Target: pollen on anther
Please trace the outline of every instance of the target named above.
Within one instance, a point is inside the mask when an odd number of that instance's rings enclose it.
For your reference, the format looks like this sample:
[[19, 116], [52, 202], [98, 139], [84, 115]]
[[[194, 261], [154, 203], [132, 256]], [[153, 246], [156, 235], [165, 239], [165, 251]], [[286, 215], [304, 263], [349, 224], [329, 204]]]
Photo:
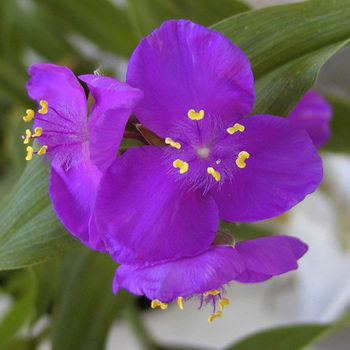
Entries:
[[246, 163], [245, 162], [250, 156], [250, 154], [249, 153], [245, 151], [241, 151], [238, 155], [238, 156], [236, 160], [236, 165], [240, 168], [244, 168], [246, 167]]
[[214, 296], [220, 294], [220, 291], [216, 289], [214, 290], [213, 290], [203, 293], [203, 296], [213, 295]]
[[40, 127], [36, 127], [34, 131], [34, 135], [33, 133], [32, 137], [40, 137], [42, 134], [42, 128]]
[[229, 300], [226, 298], [221, 298], [219, 305], [221, 310], [223, 310], [225, 306], [229, 305]]
[[39, 105], [40, 103], [41, 109], [38, 110], [38, 113], [43, 114], [47, 114], [48, 110], [48, 102], [44, 100], [40, 100]]
[[182, 310], [184, 310], [184, 298], [182, 297], [178, 297], [177, 300], [178, 307]]
[[158, 300], [159, 299], [156, 299], [152, 300], [151, 304], [151, 308], [154, 308], [159, 307], [163, 310], [165, 310], [168, 306], [168, 304], [166, 303], [164, 303]]
[[176, 159], [173, 163], [173, 167], [178, 168], [179, 168], [180, 175], [181, 174], [185, 173], [187, 172], [189, 167], [188, 163], [183, 161], [179, 159]]
[[23, 120], [26, 122], [30, 122], [34, 117], [35, 113], [32, 109], [28, 109], [26, 110], [26, 114], [27, 115], [23, 116]]
[[179, 149], [181, 148], [181, 144], [177, 142], [174, 142], [171, 138], [167, 137], [165, 140], [165, 143], [170, 145], [172, 147]]
[[204, 110], [199, 110], [201, 111], [197, 112], [193, 109], [191, 109], [189, 110], [187, 116], [188, 114], [189, 119], [194, 120], [198, 120], [196, 121], [203, 119], [204, 115]]
[[226, 129], [228, 133], [232, 135], [233, 134], [238, 131], [241, 132], [243, 132], [245, 129], [246, 128], [242, 125], [238, 123], [237, 123], [232, 127], [230, 127]]
[[210, 323], [216, 318], [218, 318], [222, 316], [222, 312], [220, 311], [219, 311], [215, 312], [216, 313], [210, 315], [209, 317], [208, 315], [208, 322]]
[[49, 146], [45, 145], [41, 147], [37, 153], [38, 155], [42, 155], [46, 153], [48, 147]]
[[220, 173], [216, 171], [215, 171], [213, 167], [208, 167], [207, 169], [207, 173], [213, 176], [214, 178], [217, 182], [220, 181], [221, 177]]
[[30, 160], [32, 159], [34, 149], [33, 151], [33, 147], [29, 146], [28, 145], [26, 149], [27, 153], [25, 160], [29, 161]]
[[26, 129], [26, 134], [25, 138], [23, 135], [24, 139], [23, 143], [25, 144], [28, 144], [32, 135], [30, 130], [28, 129]]

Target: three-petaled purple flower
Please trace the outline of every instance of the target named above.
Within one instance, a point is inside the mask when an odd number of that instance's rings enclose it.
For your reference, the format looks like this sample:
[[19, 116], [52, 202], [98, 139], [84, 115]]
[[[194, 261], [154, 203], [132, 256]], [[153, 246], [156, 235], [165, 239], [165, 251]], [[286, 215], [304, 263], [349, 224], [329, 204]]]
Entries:
[[[27, 110], [27, 114], [23, 119], [27, 122], [34, 118], [33, 133], [27, 129], [24, 143], [29, 143], [30, 138], [35, 138], [41, 146], [38, 152], [51, 160], [51, 168], [49, 186], [49, 194], [54, 208], [60, 220], [68, 230], [90, 248], [104, 250], [104, 246], [96, 231], [90, 228], [94, 226], [93, 211], [97, 188], [103, 172], [115, 159], [123, 133], [125, 125], [135, 104], [142, 98], [142, 91], [111, 78], [92, 75], [85, 75], [78, 77], [87, 84], [94, 101], [90, 113], [88, 113], [88, 102], [83, 88], [74, 75], [68, 68], [55, 65], [42, 63], [31, 66], [29, 70], [31, 77], [27, 85], [28, 95], [39, 103], [40, 108], [36, 114], [33, 110]], [[27, 146], [27, 160], [31, 159], [34, 152], [33, 146]]]
[[[114, 292], [123, 287], [136, 294], [144, 294], [153, 301], [151, 305], [166, 308], [166, 302], [177, 300], [182, 309], [184, 299], [200, 293], [202, 302], [213, 301], [214, 311], [209, 320], [221, 315], [215, 310], [216, 301], [222, 309], [228, 302], [222, 295], [224, 285], [234, 280], [241, 282], [259, 282], [297, 268], [297, 261], [308, 249], [300, 240], [291, 237], [273, 236], [237, 243], [218, 230], [220, 219], [232, 222], [246, 222], [266, 219], [283, 213], [316, 189], [322, 178], [322, 163], [310, 138], [304, 129], [284, 118], [268, 115], [247, 115], [252, 111], [254, 100], [253, 76], [249, 61], [242, 51], [221, 34], [185, 20], [168, 21], [140, 42], [130, 59], [126, 84], [109, 78], [86, 75], [79, 78], [87, 83], [95, 102], [88, 118], [87, 102], [83, 89], [68, 69], [48, 64], [39, 64], [31, 67], [29, 72], [32, 76], [27, 86], [30, 96], [42, 105], [35, 118], [34, 134], [28, 133], [26, 140], [34, 136], [42, 146], [38, 153], [46, 153], [52, 160], [49, 191], [56, 213], [65, 226], [91, 248], [106, 251], [121, 265], [116, 272], [113, 286]], [[163, 146], [149, 145], [130, 149], [115, 159], [127, 119], [132, 111], [143, 125], [165, 140]], [[24, 119], [31, 119], [32, 111]], [[34, 149], [29, 149], [29, 159]]]

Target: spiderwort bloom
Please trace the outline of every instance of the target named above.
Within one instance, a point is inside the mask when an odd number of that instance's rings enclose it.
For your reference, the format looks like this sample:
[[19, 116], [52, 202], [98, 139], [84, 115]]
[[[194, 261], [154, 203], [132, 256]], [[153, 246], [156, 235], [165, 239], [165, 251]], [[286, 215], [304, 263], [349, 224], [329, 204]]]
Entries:
[[[51, 168], [49, 184], [49, 194], [52, 201], [53, 207], [64, 226], [74, 235], [91, 248], [105, 250], [95, 230], [90, 230], [94, 234], [89, 236], [89, 225], [94, 225], [92, 213], [97, 187], [103, 172], [115, 159], [125, 125], [134, 106], [142, 97], [142, 91], [111, 78], [93, 75], [85, 75], [78, 77], [87, 84], [95, 103], [88, 114], [88, 102], [83, 88], [74, 75], [68, 68], [46, 63], [33, 64], [29, 69], [30, 80], [27, 84], [28, 95], [33, 99], [37, 101], [40, 107], [36, 114], [33, 110], [27, 110], [27, 114], [23, 117], [24, 121], [29, 122], [34, 118], [33, 133], [28, 129], [23, 143], [27, 144], [31, 138], [35, 138], [41, 147], [37, 153], [51, 160]], [[34, 150], [32, 146], [28, 146], [26, 159], [31, 160]]]
[[128, 150], [109, 167], [101, 180], [96, 201], [96, 223], [110, 255], [122, 264], [143, 266], [188, 257], [194, 257], [206, 250], [213, 240], [221, 219], [228, 221], [252, 221], [266, 219], [283, 213], [316, 189], [322, 178], [322, 162], [307, 133], [284, 118], [268, 115], [253, 115], [242, 118], [252, 110], [254, 100], [253, 77], [249, 61], [241, 50], [221, 34], [186, 20], [172, 20], [166, 22], [139, 43], [131, 57], [127, 74], [127, 83], [142, 90], [145, 98], [134, 108], [134, 113], [141, 123], [165, 140], [165, 147], [149, 145]]
[[123, 265], [117, 268], [113, 283], [114, 294], [123, 287], [136, 295], [144, 295], [152, 300], [151, 307], [167, 308], [167, 303], [176, 300], [181, 310], [185, 307], [183, 301], [198, 295], [201, 303], [213, 303], [213, 312], [209, 317], [209, 322], [222, 315], [217, 306], [222, 310], [230, 301], [222, 296], [225, 291], [224, 285], [234, 281], [245, 283], [252, 283], [264, 281], [275, 275], [279, 275], [297, 268], [297, 261], [307, 250], [306, 245], [296, 238], [284, 236], [269, 236], [261, 238], [249, 240], [225, 246], [213, 244], [197, 256], [183, 258], [176, 260], [157, 263], [143, 266]]
[[325, 144], [330, 137], [331, 131], [329, 124], [332, 114], [332, 109], [329, 103], [318, 93], [310, 89], [303, 97], [290, 113], [287, 118], [294, 124], [304, 128], [307, 132], [315, 145], [318, 148]]

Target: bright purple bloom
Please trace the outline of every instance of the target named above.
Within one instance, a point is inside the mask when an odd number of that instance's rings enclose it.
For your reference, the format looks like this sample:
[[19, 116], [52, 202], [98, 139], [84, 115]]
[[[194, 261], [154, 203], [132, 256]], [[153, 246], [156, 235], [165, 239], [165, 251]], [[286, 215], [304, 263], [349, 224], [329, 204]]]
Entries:
[[[111, 78], [93, 75], [85, 75], [78, 77], [87, 84], [94, 101], [94, 103], [89, 113], [86, 95], [83, 88], [74, 75], [68, 68], [50, 64], [42, 63], [33, 65], [29, 69], [30, 79], [27, 85], [28, 95], [39, 103], [40, 108], [35, 115], [33, 128], [34, 132], [33, 136], [27, 129], [27, 144], [30, 137], [35, 137], [41, 147], [38, 153], [44, 154], [47, 159], [51, 160], [51, 169], [49, 187], [49, 194], [58, 217], [67, 229], [85, 244], [92, 248], [104, 250], [103, 244], [95, 230], [90, 230], [89, 236], [89, 228], [98, 184], [104, 171], [115, 160], [126, 123], [134, 106], [142, 97], [142, 91]], [[34, 115], [34, 111], [28, 110], [24, 120], [29, 121]], [[32, 156], [33, 148], [28, 146], [28, 161]]]
[[119, 274], [123, 271], [137, 269], [136, 265], [150, 265], [172, 260], [169, 264], [185, 264], [180, 258], [193, 257], [204, 252], [213, 241], [220, 219], [228, 221], [252, 221], [266, 219], [283, 213], [316, 189], [322, 178], [322, 162], [307, 133], [284, 118], [268, 115], [254, 115], [242, 118], [252, 110], [254, 101], [253, 76], [248, 59], [241, 50], [221, 34], [186, 20], [169, 20], [139, 43], [130, 60], [127, 75], [127, 83], [142, 90], [145, 98], [134, 108], [134, 113], [143, 125], [165, 139], [166, 147], [151, 145], [130, 149], [113, 163], [102, 178], [96, 200], [96, 223], [108, 251], [115, 260], [123, 264], [133, 265], [119, 268]]
[[200, 254], [196, 256], [160, 263], [156, 263], [139, 267], [131, 265], [121, 265], [116, 271], [113, 286], [114, 294], [122, 287], [137, 295], [144, 295], [153, 301], [153, 306], [166, 307], [165, 303], [178, 299], [179, 305], [183, 309], [182, 301], [199, 294], [201, 302], [212, 302], [214, 307], [213, 314], [220, 317], [221, 313], [216, 313], [216, 302], [219, 301], [221, 308], [228, 303], [227, 299], [223, 299], [224, 285], [232, 281], [247, 283], [261, 282], [270, 278], [275, 275], [279, 275], [297, 268], [297, 260], [304, 255], [307, 249], [306, 245], [296, 238], [284, 236], [270, 236], [237, 243], [235, 246], [226, 246], [212, 245]]
[[326, 143], [331, 133], [329, 123], [332, 116], [332, 109], [330, 104], [317, 92], [309, 90], [289, 114], [287, 118], [294, 124], [304, 128], [308, 133], [314, 144], [317, 148]]

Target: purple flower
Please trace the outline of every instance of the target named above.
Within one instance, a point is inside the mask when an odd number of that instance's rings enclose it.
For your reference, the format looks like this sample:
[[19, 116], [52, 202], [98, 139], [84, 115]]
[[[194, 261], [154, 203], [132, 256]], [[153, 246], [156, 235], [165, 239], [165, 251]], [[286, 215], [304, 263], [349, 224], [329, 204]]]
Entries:
[[221, 309], [230, 302], [223, 295], [225, 290], [224, 285], [232, 281], [247, 283], [252, 283], [264, 281], [275, 275], [279, 275], [297, 268], [297, 260], [304, 255], [307, 249], [306, 245], [296, 238], [284, 236], [270, 236], [237, 243], [235, 246], [227, 246], [211, 245], [199, 255], [176, 260], [142, 266], [128, 265], [121, 265], [116, 271], [113, 286], [114, 293], [123, 288], [137, 295], [144, 295], [152, 300], [152, 307], [160, 306], [163, 310], [167, 307], [167, 303], [176, 300], [182, 310], [184, 301], [196, 295], [201, 299], [201, 305], [210, 301], [213, 305], [213, 314], [209, 316], [209, 321], [221, 316], [221, 311], [216, 311], [218, 302]]
[[332, 116], [332, 109], [329, 103], [317, 92], [310, 90], [304, 96], [287, 117], [292, 123], [301, 127], [305, 128], [316, 147], [320, 147], [326, 143], [331, 133], [329, 122]]
[[140, 266], [162, 264], [167, 260], [184, 264], [182, 258], [192, 259], [208, 249], [214, 238], [220, 219], [228, 221], [251, 221], [267, 219], [285, 212], [317, 188], [322, 178], [322, 162], [307, 133], [284, 118], [268, 115], [243, 116], [252, 111], [254, 101], [253, 76], [248, 59], [241, 50], [221, 34], [186, 20], [169, 20], [139, 43], [130, 60], [127, 75], [127, 83], [142, 90], [145, 98], [134, 108], [134, 113], [143, 125], [165, 139], [166, 147], [151, 145], [129, 149], [108, 168], [101, 181], [96, 200], [96, 223], [108, 251], [115, 260], [123, 264], [133, 265], [119, 268], [119, 273], [125, 269], [137, 269], [136, 264]]
[[[95, 102], [88, 114], [88, 103], [84, 90], [74, 75], [68, 68], [50, 64], [40, 63], [29, 67], [30, 80], [27, 84], [28, 95], [33, 99], [37, 101], [40, 107], [36, 115], [33, 110], [28, 110], [24, 120], [28, 122], [34, 117], [33, 133], [27, 129], [24, 143], [29, 143], [30, 138], [35, 138], [41, 147], [37, 153], [44, 154], [47, 159], [51, 160], [51, 168], [49, 186], [49, 194], [58, 217], [67, 229], [85, 244], [92, 248], [104, 250], [104, 247], [95, 229], [89, 231], [89, 225], [95, 228], [92, 213], [98, 184], [104, 171], [115, 159], [127, 120], [136, 103], [142, 98], [142, 91], [111, 78], [92, 75], [85, 75], [78, 77], [86, 83]], [[32, 146], [27, 146], [27, 160], [31, 159], [34, 151]]]

